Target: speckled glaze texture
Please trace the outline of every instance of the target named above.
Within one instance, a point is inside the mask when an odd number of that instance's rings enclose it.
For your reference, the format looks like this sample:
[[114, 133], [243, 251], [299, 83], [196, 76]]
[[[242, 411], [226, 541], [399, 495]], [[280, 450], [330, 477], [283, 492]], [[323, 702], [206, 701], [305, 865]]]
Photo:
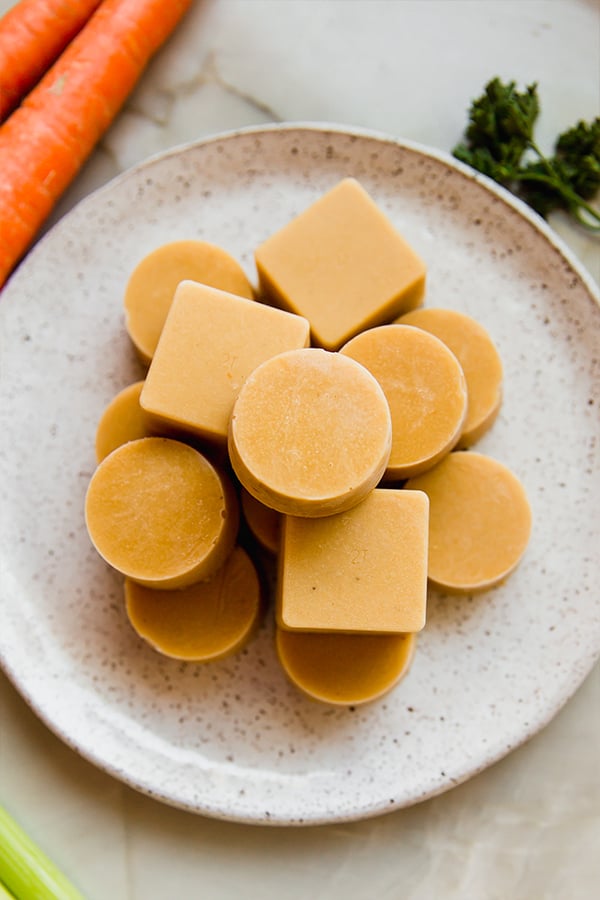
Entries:
[[[130, 171], [76, 206], [35, 248], [0, 297], [0, 658], [8, 674], [42, 719], [80, 753], [120, 779], [168, 803], [216, 817], [255, 823], [313, 823], [362, 818], [414, 803], [454, 786], [500, 758], [543, 727], [580, 684], [600, 652], [600, 485], [597, 456], [600, 386], [600, 313], [597, 290], [545, 224], [518, 202], [440, 153], [368, 133], [306, 126], [282, 126], [234, 133], [178, 149]], [[118, 390], [143, 375], [124, 330], [123, 291], [130, 272], [143, 256], [162, 243], [185, 237], [216, 242], [238, 259], [255, 284], [253, 248], [347, 174], [357, 177], [428, 265], [427, 305], [455, 308], [475, 317], [491, 333], [505, 367], [505, 400], [497, 422], [476, 448], [506, 463], [524, 483], [533, 509], [533, 533], [525, 558], [506, 584], [478, 596], [453, 597], [430, 593], [427, 619], [409, 675], [387, 697], [363, 707], [339, 709], [308, 700], [288, 683], [276, 660], [270, 615], [250, 646], [236, 657], [200, 667], [159, 657], [127, 624], [120, 578], [107, 568], [90, 545], [83, 521], [83, 498], [94, 467], [94, 434], [101, 411]]]

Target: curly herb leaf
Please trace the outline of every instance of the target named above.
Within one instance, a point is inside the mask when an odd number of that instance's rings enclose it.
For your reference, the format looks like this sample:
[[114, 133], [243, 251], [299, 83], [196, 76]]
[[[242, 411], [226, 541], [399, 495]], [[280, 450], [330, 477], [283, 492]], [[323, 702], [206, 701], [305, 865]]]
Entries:
[[581, 122], [558, 137], [552, 158], [545, 157], [535, 143], [534, 128], [540, 109], [536, 83], [530, 84], [522, 93], [517, 90], [515, 82], [503, 83], [497, 76], [486, 85], [484, 94], [472, 102], [464, 141], [453, 149], [454, 156], [519, 195], [544, 217], [556, 209], [565, 209], [579, 222], [591, 230], [600, 230], [600, 213], [588, 203], [600, 189], [600, 118], [590, 123]]
[[600, 189], [600, 118], [596, 118], [591, 124], [579, 121], [577, 125], [560, 135], [555, 146], [555, 159], [560, 163], [574, 190], [586, 200], [592, 199]]

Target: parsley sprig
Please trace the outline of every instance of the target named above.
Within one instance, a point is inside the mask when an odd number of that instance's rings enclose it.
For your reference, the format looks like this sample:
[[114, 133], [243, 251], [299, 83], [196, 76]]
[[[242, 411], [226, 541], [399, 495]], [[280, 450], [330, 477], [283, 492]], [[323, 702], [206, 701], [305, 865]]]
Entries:
[[464, 140], [454, 148], [453, 155], [517, 194], [545, 218], [555, 209], [564, 209], [589, 230], [600, 232], [600, 212], [589, 203], [600, 189], [600, 117], [589, 123], [581, 121], [557, 137], [552, 157], [545, 156], [535, 142], [534, 127], [540, 111], [536, 82], [519, 92], [514, 82], [503, 83], [497, 76], [486, 85], [483, 95], [472, 102]]

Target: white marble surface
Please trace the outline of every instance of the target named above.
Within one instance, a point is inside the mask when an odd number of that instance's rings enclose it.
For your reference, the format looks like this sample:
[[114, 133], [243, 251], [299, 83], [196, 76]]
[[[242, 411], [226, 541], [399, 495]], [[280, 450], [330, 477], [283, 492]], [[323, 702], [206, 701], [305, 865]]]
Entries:
[[[169, 808], [135, 792], [92, 767], [51, 734], [27, 707], [4, 676], [0, 676], [0, 800], [90, 900], [152, 900], [166, 898], [343, 898], [500, 900], [505, 897], [592, 900], [600, 880], [600, 670], [597, 665], [580, 689], [544, 731], [496, 765], [460, 787], [416, 807], [362, 822], [305, 828], [266, 829], [210, 820]], [[537, 136], [547, 149], [558, 132], [578, 120], [600, 114], [600, 9], [597, 0], [278, 0], [197, 0], [185, 23], [151, 65], [118, 120], [57, 209], [53, 221], [94, 188], [142, 158], [179, 143], [243, 125], [273, 121], [325, 121], [363, 126], [450, 150], [462, 134], [469, 101], [494, 74], [523, 83], [537, 80], [543, 109]], [[556, 216], [551, 222], [593, 275], [600, 281], [600, 244]], [[0, 0], [0, 13], [13, 4]]]

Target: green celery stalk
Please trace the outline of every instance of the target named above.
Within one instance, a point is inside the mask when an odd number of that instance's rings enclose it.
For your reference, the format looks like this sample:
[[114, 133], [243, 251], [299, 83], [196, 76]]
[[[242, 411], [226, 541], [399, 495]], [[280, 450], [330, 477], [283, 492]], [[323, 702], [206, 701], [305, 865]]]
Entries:
[[14, 895], [8, 891], [8, 890], [0, 881], [0, 900], [15, 900]]
[[[0, 805], [0, 886], [12, 893], [17, 900], [85, 900], [82, 896], [68, 880], [25, 833], [6, 811]], [[0, 889], [0, 898], [4, 899]], [[11, 897], [11, 893], [7, 893], [7, 897]]]

